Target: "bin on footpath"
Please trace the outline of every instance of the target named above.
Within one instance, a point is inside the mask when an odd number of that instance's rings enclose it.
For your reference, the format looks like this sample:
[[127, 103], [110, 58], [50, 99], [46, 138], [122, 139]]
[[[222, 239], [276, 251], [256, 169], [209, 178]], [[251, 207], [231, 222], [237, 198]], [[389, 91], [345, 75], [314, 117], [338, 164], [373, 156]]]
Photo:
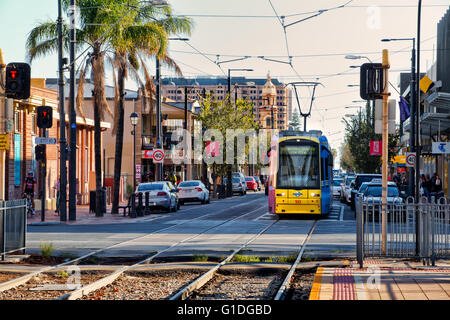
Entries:
[[[90, 194], [89, 201], [89, 212], [95, 213], [96, 207], [96, 191], [94, 190], [92, 191], [90, 191], [89, 196]], [[107, 198], [106, 193], [106, 188], [102, 188], [101, 193], [101, 199], [102, 209], [102, 213], [106, 213], [106, 202]]]

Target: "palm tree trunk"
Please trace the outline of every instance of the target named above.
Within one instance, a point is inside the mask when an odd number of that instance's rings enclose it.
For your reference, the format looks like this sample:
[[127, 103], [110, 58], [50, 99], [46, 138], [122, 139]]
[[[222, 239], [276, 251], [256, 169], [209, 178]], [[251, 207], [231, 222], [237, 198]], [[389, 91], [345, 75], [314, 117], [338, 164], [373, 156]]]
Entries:
[[116, 132], [115, 160], [114, 169], [113, 201], [112, 205], [112, 209], [111, 214], [118, 214], [119, 198], [119, 193], [121, 172], [122, 156], [123, 147], [124, 125], [124, 86], [125, 70], [126, 66], [122, 63], [118, 73], [119, 100], [119, 114]]
[[102, 180], [101, 151], [101, 140], [100, 113], [98, 104], [97, 99], [94, 99], [94, 145], [95, 159], [96, 195], [96, 206], [95, 211], [96, 217], [103, 217], [102, 198]]

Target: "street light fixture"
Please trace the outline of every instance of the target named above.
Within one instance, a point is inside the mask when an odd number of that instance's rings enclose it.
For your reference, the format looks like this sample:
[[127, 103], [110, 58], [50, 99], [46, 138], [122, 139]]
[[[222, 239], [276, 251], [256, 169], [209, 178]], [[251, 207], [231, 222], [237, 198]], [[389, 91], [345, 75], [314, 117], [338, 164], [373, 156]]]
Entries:
[[130, 133], [134, 136], [133, 151], [133, 157], [134, 167], [133, 180], [134, 192], [136, 189], [136, 127], [138, 123], [139, 117], [137, 113], [136, 112], [132, 112], [130, 116], [130, 121], [133, 127], [133, 131]]
[[[156, 56], [156, 85], [156, 147], [159, 148], [163, 147], [162, 140], [162, 129], [161, 106], [161, 75], [160, 60], [158, 56]], [[163, 181], [163, 163], [156, 163], [156, 170], [155, 181]], [[169, 40], [175, 40], [186, 41], [190, 39], [185, 38], [169, 38]]]
[[[227, 177], [227, 184], [226, 197], [232, 197], [233, 194], [232, 189], [232, 164], [228, 164]], [[253, 69], [245, 68], [237, 68], [233, 69], [228, 69], [228, 100], [231, 104], [231, 71], [249, 71], [247, 72], [253, 71]], [[223, 184], [223, 180], [222, 178], [222, 182]]]
[[346, 85], [349, 87], [358, 87], [361, 85], [351, 84]]
[[[410, 106], [411, 110], [410, 115], [410, 135], [409, 137], [410, 151], [414, 152], [417, 151], [417, 147], [418, 143], [415, 132], [418, 128], [415, 122], [418, 113], [416, 109], [417, 96], [416, 89], [417, 77], [415, 67], [416, 54], [415, 51], [415, 38], [386, 38], [381, 40], [382, 42], [401, 41], [412, 41], [411, 65], [410, 86]], [[408, 191], [409, 195], [417, 194], [414, 191], [415, 172], [415, 168], [411, 167], [409, 170], [409, 176]], [[417, 197], [415, 200], [418, 201]], [[418, 188], [418, 186], [415, 187]]]

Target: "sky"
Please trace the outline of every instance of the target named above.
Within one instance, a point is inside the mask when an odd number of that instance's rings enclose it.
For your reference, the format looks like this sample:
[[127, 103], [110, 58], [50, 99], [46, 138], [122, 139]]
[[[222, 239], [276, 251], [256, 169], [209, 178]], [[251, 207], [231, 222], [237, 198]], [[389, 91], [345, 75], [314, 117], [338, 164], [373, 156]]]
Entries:
[[[349, 66], [365, 63], [368, 59], [352, 60], [344, 59], [348, 54], [365, 56], [373, 62], [381, 62], [382, 49], [389, 49], [391, 66], [389, 77], [392, 84], [397, 85], [400, 72], [409, 72], [411, 65], [411, 41], [381, 42], [382, 38], [411, 38], [417, 35], [417, 0], [317, 0], [313, 1], [289, 0], [169, 0], [175, 14], [186, 15], [194, 20], [194, 28], [188, 42], [171, 41], [168, 54], [178, 63], [186, 77], [225, 76], [229, 68], [252, 68], [253, 72], [233, 72], [232, 75], [264, 79], [270, 71], [271, 77], [286, 83], [297, 81], [316, 81], [323, 84], [316, 89], [311, 116], [307, 121], [307, 128], [321, 130], [327, 135], [332, 147], [338, 149], [344, 138], [345, 129], [341, 119], [347, 114], [355, 114], [364, 103], [351, 102], [361, 100], [358, 87], [347, 87], [359, 83], [359, 69], [353, 69]], [[26, 61], [25, 41], [30, 30], [41, 22], [57, 19], [57, 0], [0, 0], [0, 45], [6, 62]], [[424, 0], [422, 11], [421, 44], [421, 72], [426, 71], [435, 60], [437, 24], [450, 5], [450, 0]], [[57, 56], [55, 54], [32, 61], [32, 77], [57, 78]], [[311, 100], [311, 93], [306, 87], [299, 90], [301, 109], [306, 112]], [[319, 15], [285, 28], [286, 37], [281, 23], [283, 15], [285, 26], [311, 16], [324, 9], [329, 9]], [[172, 71], [163, 68], [162, 76], [174, 76]], [[398, 94], [392, 89], [391, 99], [398, 99]], [[149, 69], [154, 73], [154, 63], [149, 61]], [[135, 87], [131, 80], [126, 83], [129, 88]], [[288, 55], [292, 57], [292, 67], [288, 63]], [[279, 62], [263, 60], [261, 56]], [[294, 98], [293, 108], [299, 108]], [[239, 61], [226, 62], [235, 59]]]

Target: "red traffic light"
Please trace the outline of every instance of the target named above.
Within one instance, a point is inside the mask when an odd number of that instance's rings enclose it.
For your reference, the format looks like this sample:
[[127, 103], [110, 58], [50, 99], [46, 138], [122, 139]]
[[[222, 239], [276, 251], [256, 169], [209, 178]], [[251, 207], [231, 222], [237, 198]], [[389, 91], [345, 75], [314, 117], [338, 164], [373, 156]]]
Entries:
[[48, 106], [40, 106], [38, 107], [37, 108], [37, 126], [40, 128], [45, 128], [43, 129], [51, 128], [52, 126], [52, 118], [53, 120], [52, 113], [52, 108]]
[[6, 97], [16, 99], [28, 99], [30, 95], [30, 85], [31, 69], [28, 63], [19, 63], [13, 62], [15, 63], [9, 63], [6, 68], [6, 76], [5, 91]]

